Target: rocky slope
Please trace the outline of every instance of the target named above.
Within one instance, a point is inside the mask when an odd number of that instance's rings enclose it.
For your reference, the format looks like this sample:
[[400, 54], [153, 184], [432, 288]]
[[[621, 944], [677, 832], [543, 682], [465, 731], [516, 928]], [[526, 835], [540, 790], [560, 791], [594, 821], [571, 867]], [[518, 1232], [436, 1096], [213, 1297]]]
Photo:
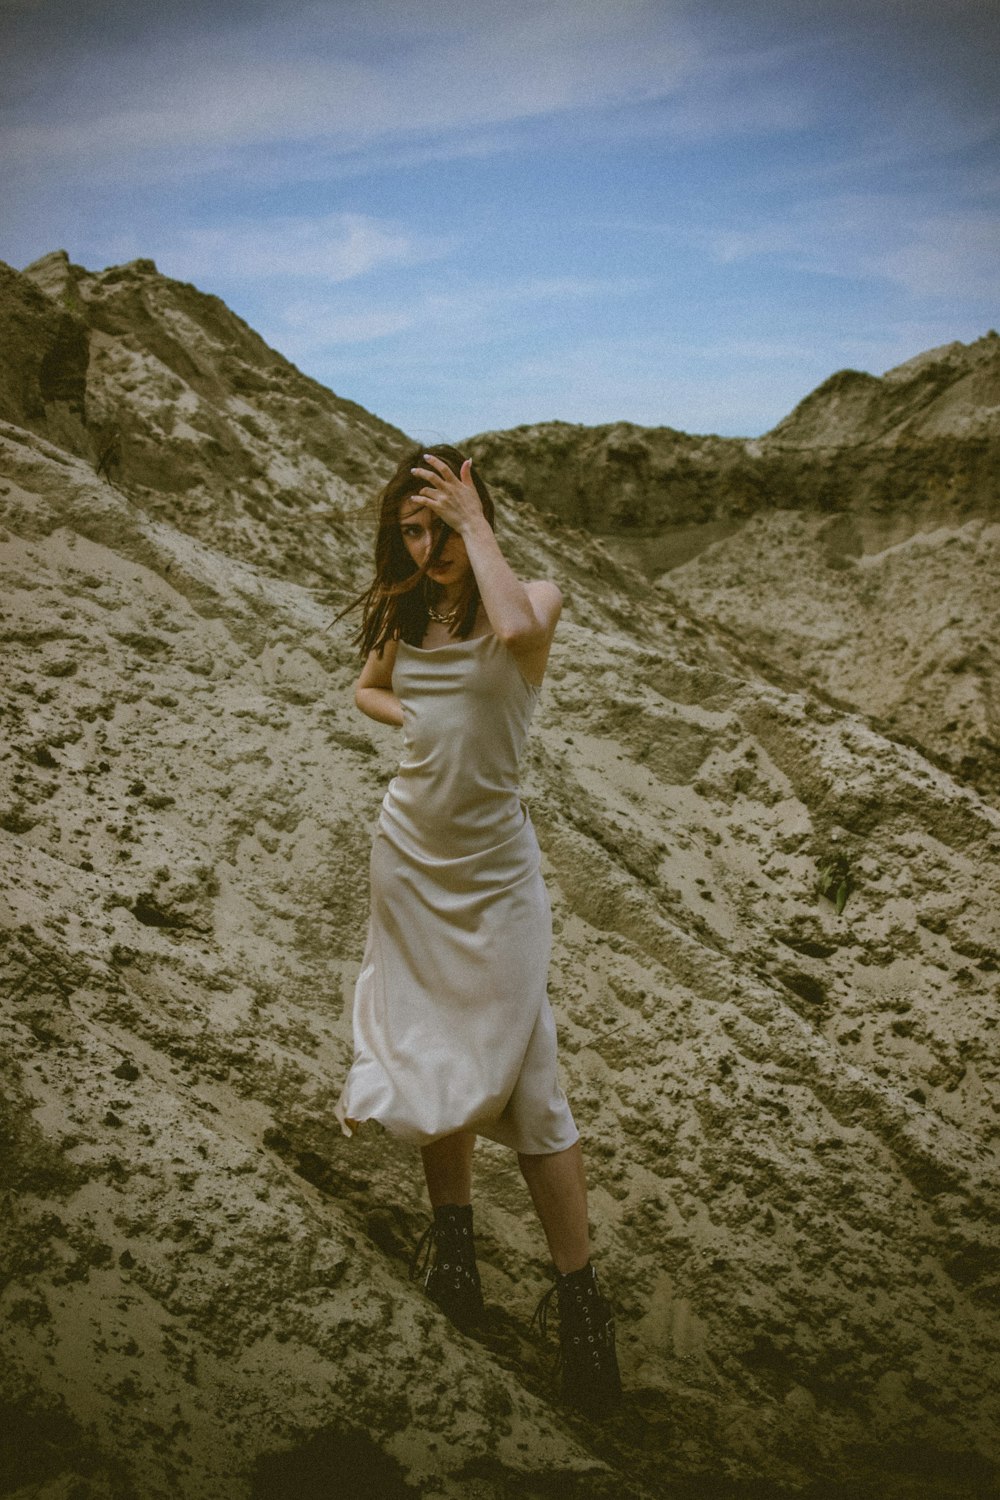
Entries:
[[[387, 477], [408, 441], [404, 434], [301, 374], [216, 298], [159, 275], [153, 261], [141, 260], [93, 274], [71, 263], [64, 252], [56, 252], [29, 266], [23, 276], [0, 269], [0, 334], [14, 370], [28, 370], [28, 379], [11, 375], [0, 389], [0, 414], [90, 459], [99, 473], [126, 491], [147, 513], [270, 571], [310, 584], [342, 581], [341, 544], [350, 548], [351, 530], [343, 524], [381, 478]], [[24, 387], [19, 403], [8, 395], [12, 383]], [[8, 330], [16, 326], [19, 342], [12, 350]], [[71, 421], [86, 424], [70, 433]]]
[[[559, 577], [568, 599], [527, 765], [526, 789], [545, 856], [557, 931], [551, 978], [567, 1088], [588, 1141], [596, 1253], [617, 1304], [627, 1400], [620, 1420], [598, 1427], [568, 1417], [551, 1397], [547, 1353], [527, 1324], [547, 1281], [543, 1246], [512, 1160], [481, 1142], [476, 1208], [491, 1326], [479, 1341], [457, 1335], [408, 1280], [407, 1258], [426, 1216], [414, 1154], [374, 1131], [345, 1142], [331, 1112], [351, 1052], [347, 999], [363, 946], [369, 833], [395, 753], [394, 738], [348, 706], [353, 664], [318, 570], [295, 572], [303, 515], [261, 495], [255, 533], [238, 530], [248, 496], [226, 473], [192, 520], [183, 486], [96, 476], [93, 459], [55, 443], [42, 418], [0, 424], [4, 746], [0, 750], [3, 1133], [2, 1425], [15, 1437], [0, 1470], [6, 1492], [21, 1497], [482, 1496], [969, 1496], [990, 1491], [1000, 1455], [994, 1380], [1000, 1346], [1000, 1084], [996, 1043], [1000, 814], [975, 792], [859, 716], [754, 673], [742, 649], [671, 601], [586, 535], [517, 503], [500, 506], [504, 538], [517, 567]], [[362, 572], [367, 530], [352, 491], [322, 555], [343, 600]], [[187, 294], [139, 263], [148, 320]], [[160, 397], [143, 381], [129, 394], [135, 432], [152, 423]], [[305, 468], [306, 437], [290, 414], [283, 449]], [[149, 320], [117, 335], [144, 363]], [[226, 423], [230, 395], [198, 395]]]
[[925, 353], [878, 378], [848, 369], [830, 377], [771, 432], [756, 440], [687, 435], [669, 428], [644, 428], [624, 422], [590, 428], [557, 422], [481, 434], [468, 444], [510, 496], [619, 541], [641, 536], [637, 558], [677, 560], [665, 541], [651, 547], [652, 538], [666, 538], [683, 552], [712, 538], [710, 529], [699, 539], [695, 527], [730, 529], [753, 514], [778, 508], [884, 514], [911, 524], [928, 514], [997, 514], [1000, 465], [1000, 337], [993, 331], [971, 345], [956, 343]]
[[727, 631], [771, 675], [813, 687], [837, 703], [854, 706], [876, 719], [886, 732], [920, 746], [934, 760], [1000, 806], [1000, 615], [996, 606], [1000, 578], [1000, 520], [926, 521], [927, 529], [866, 551], [866, 528], [849, 515], [824, 517], [780, 510], [752, 518], [737, 536], [709, 546], [691, 561], [661, 576], [661, 586], [677, 603]]
[[849, 449], [896, 450], [902, 442], [930, 444], [936, 440], [978, 440], [995, 451], [1000, 423], [1000, 336], [993, 330], [968, 346], [958, 341], [927, 351], [878, 377], [847, 369], [832, 376], [806, 398], [762, 440], [765, 447], [834, 451]]
[[1000, 584], [1000, 337], [991, 332], [975, 343], [931, 350], [880, 378], [845, 370], [826, 381], [769, 434], [756, 441], [703, 438], [624, 424], [591, 429], [552, 424], [482, 435], [469, 444], [513, 496], [586, 526], [619, 556], [659, 581], [679, 606], [724, 629], [757, 669], [877, 717], [888, 733], [912, 739], [950, 771], [996, 800], [1000, 797], [1000, 708], [996, 592]]

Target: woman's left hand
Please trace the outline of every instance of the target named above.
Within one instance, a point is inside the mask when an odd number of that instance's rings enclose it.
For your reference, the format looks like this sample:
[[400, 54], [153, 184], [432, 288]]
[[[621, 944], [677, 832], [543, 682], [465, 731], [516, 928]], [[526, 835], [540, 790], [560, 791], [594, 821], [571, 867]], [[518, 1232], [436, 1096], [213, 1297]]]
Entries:
[[431, 454], [424, 454], [424, 462], [428, 467], [414, 467], [411, 471], [414, 476], [424, 480], [424, 487], [413, 496], [422, 500], [447, 526], [461, 535], [472, 525], [483, 520], [484, 514], [480, 498], [471, 478], [472, 462], [467, 458], [457, 477], [445, 461]]

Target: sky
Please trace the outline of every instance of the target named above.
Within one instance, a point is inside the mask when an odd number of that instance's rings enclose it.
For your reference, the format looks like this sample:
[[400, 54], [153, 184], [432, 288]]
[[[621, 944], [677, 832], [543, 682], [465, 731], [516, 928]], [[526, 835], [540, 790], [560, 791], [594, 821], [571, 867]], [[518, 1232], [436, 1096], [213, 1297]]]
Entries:
[[427, 443], [548, 419], [590, 424], [624, 420], [700, 433], [755, 436], [769, 429], [826, 376], [845, 366], [878, 374], [935, 345], [978, 338], [1000, 321], [1000, 6], [988, 0], [273, 0], [0, 0], [0, 258], [19, 268], [58, 247], [91, 270], [146, 256], [164, 273], [217, 295], [306, 373]]

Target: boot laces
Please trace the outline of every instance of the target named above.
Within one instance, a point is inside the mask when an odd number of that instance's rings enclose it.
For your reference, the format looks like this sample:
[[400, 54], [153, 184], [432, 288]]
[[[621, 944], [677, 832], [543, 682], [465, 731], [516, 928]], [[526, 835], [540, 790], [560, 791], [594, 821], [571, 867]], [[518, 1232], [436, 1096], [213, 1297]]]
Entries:
[[541, 1338], [547, 1338], [553, 1302], [555, 1298], [559, 1317], [558, 1342], [553, 1361], [552, 1372], [556, 1378], [566, 1366], [567, 1351], [575, 1368], [582, 1354], [596, 1374], [616, 1363], [614, 1318], [609, 1305], [599, 1292], [594, 1282], [559, 1297], [560, 1287], [556, 1282], [542, 1295], [533, 1313], [530, 1326], [533, 1330], [537, 1322]]
[[546, 1338], [548, 1334], [548, 1323], [552, 1301], [557, 1294], [558, 1288], [554, 1282], [551, 1287], [543, 1294], [536, 1307], [532, 1316], [530, 1328], [534, 1328], [537, 1321], [541, 1338]]
[[409, 1280], [422, 1279], [425, 1285], [433, 1267], [441, 1231], [438, 1224], [432, 1221], [425, 1230], [411, 1256], [409, 1267]]
[[[553, 1302], [558, 1292], [558, 1285], [554, 1284], [543, 1294], [534, 1310], [529, 1327], [532, 1331], [537, 1323], [541, 1339], [548, 1339], [549, 1321], [551, 1315]], [[561, 1334], [561, 1318], [560, 1320], [560, 1335], [552, 1358], [551, 1369], [551, 1379], [558, 1380], [564, 1366], [564, 1352]]]
[[436, 1278], [442, 1278], [456, 1289], [467, 1285], [478, 1290], [479, 1282], [472, 1236], [467, 1226], [432, 1220], [424, 1231], [411, 1256], [408, 1275], [411, 1281], [419, 1279], [427, 1291], [432, 1292], [431, 1282]]

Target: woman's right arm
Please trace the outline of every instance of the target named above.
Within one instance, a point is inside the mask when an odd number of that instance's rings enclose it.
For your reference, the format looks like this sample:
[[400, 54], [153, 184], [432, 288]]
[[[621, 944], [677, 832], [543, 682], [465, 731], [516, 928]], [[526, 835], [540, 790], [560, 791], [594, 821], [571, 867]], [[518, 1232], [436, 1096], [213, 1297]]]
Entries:
[[359, 710], [372, 719], [400, 728], [404, 722], [402, 705], [391, 687], [392, 672], [396, 656], [397, 641], [388, 641], [380, 658], [374, 650], [370, 653], [355, 686], [355, 703]]

